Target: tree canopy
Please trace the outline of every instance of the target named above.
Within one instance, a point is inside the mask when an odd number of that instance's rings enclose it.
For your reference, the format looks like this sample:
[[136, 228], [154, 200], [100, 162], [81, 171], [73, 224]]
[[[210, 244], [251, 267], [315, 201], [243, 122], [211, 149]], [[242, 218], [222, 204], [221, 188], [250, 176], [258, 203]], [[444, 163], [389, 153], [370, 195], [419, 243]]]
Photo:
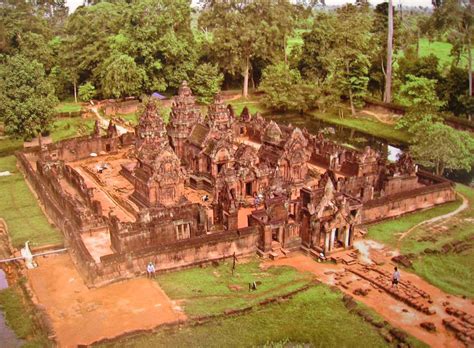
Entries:
[[0, 85], [1, 89], [0, 98], [0, 112], [3, 116], [6, 132], [13, 135], [25, 138], [31, 138], [41, 133], [48, 131], [54, 112], [54, 108], [57, 103], [57, 100], [53, 86], [46, 76], [44, 68], [42, 64], [35, 60], [31, 60], [21, 54], [6, 58], [0, 69]]

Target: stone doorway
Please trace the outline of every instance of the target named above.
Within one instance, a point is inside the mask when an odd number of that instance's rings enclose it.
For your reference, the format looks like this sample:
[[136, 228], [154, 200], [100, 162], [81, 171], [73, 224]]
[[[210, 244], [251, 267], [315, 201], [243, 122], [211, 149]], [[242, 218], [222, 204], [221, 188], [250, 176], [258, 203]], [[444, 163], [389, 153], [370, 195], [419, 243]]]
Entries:
[[245, 192], [246, 196], [252, 196], [252, 184], [251, 182], [247, 182], [245, 185]]

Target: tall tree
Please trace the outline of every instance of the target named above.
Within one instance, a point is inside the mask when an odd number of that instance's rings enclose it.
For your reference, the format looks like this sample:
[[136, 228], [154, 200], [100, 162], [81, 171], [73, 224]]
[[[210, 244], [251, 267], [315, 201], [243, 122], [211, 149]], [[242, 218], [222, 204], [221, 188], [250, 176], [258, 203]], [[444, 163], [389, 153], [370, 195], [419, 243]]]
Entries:
[[5, 128], [7, 133], [17, 137], [31, 138], [49, 129], [54, 113], [54, 107], [57, 102], [57, 98], [55, 97], [54, 88], [46, 76], [44, 68], [42, 64], [35, 60], [30, 59], [20, 55], [15, 55], [6, 59], [0, 67], [0, 114], [4, 115]]
[[[461, 169], [470, 170], [474, 161], [474, 140], [471, 135], [465, 132], [458, 131], [440, 122], [436, 122], [431, 124], [423, 130], [422, 134], [416, 137], [415, 143], [410, 147], [410, 151], [417, 162], [425, 166], [433, 168], [437, 175], [443, 175], [446, 169]], [[433, 146], [433, 139], [436, 139], [440, 146]]]
[[393, 43], [393, 32], [394, 28], [393, 21], [393, 7], [392, 0], [389, 0], [388, 7], [388, 24], [387, 47], [387, 60], [385, 81], [385, 85], [384, 102], [390, 103], [392, 99], [392, 65]]
[[349, 5], [345, 5], [337, 10], [337, 16], [334, 47], [329, 55], [330, 67], [330, 73], [329, 77], [335, 87], [340, 90], [343, 96], [349, 99], [352, 115], [356, 113], [356, 106], [363, 105], [363, 99], [367, 93], [369, 67], [370, 65], [369, 55], [371, 39], [371, 32], [370, 34], [371, 23], [366, 5], [359, 6]]
[[99, 69], [101, 72], [101, 85], [104, 97], [122, 98], [128, 96], [135, 96], [140, 93], [142, 87], [146, 79], [146, 74], [144, 70], [136, 64], [133, 58], [127, 55], [116, 52], [103, 62], [103, 64]]
[[460, 55], [460, 54], [465, 53], [467, 57], [469, 84], [469, 96], [473, 97], [472, 62], [472, 39], [474, 32], [474, 21], [473, 6], [469, 0], [446, 0], [441, 2], [434, 12], [433, 19], [434, 25], [440, 32], [447, 32], [448, 39], [453, 45], [453, 53]]
[[253, 60], [260, 59], [270, 61], [285, 54], [286, 41], [293, 30], [293, 20], [297, 13], [297, 7], [286, 0], [263, 1], [235, 0], [224, 1], [204, 0], [203, 5], [203, 11], [199, 19], [199, 26], [212, 32], [210, 44], [212, 55], [223, 70], [231, 74], [241, 73], [243, 80], [243, 96], [248, 97], [249, 77]]

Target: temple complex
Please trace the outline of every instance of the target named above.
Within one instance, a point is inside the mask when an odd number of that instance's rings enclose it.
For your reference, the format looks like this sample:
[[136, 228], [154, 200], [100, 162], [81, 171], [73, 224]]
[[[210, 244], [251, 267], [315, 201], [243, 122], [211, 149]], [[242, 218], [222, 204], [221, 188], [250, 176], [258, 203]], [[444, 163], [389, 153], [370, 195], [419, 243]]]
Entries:
[[347, 148], [326, 139], [322, 133], [310, 134], [307, 130], [266, 120], [257, 114], [252, 116], [245, 107], [239, 118], [218, 94], [209, 108], [206, 116], [202, 115], [190, 89], [184, 81], [173, 101], [169, 124], [165, 125], [156, 104], [152, 101], [146, 104], [134, 133], [119, 134], [111, 122], [104, 135], [97, 125], [93, 134], [25, 150], [17, 154], [20, 166], [43, 204], [48, 215], [63, 232], [74, 260], [89, 285], [96, 286], [142, 274], [148, 262], [153, 261], [158, 271], [194, 265], [237, 255], [257, 254], [262, 257], [279, 258], [297, 249], [316, 257], [351, 247], [358, 234], [358, 226], [454, 200], [455, 195], [452, 182], [420, 170], [407, 153], [400, 156], [396, 163], [390, 163], [369, 146], [362, 151]]

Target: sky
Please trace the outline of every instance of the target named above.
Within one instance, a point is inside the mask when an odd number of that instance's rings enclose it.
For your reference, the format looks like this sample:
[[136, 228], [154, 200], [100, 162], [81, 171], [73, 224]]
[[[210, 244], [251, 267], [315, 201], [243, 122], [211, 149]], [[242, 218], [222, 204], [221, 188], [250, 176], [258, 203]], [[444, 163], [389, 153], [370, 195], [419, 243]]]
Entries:
[[[431, 0], [393, 0], [394, 5], [400, 3], [405, 6], [421, 6], [425, 7], [427, 6], [431, 6]], [[79, 6], [83, 4], [85, 0], [66, 0], [67, 5], [69, 8], [71, 13]], [[326, 5], [340, 5], [346, 3], [354, 3], [355, 0], [350, 1], [346, 0], [326, 0]], [[369, 0], [370, 3], [374, 5], [384, 1], [382, 0]]]

